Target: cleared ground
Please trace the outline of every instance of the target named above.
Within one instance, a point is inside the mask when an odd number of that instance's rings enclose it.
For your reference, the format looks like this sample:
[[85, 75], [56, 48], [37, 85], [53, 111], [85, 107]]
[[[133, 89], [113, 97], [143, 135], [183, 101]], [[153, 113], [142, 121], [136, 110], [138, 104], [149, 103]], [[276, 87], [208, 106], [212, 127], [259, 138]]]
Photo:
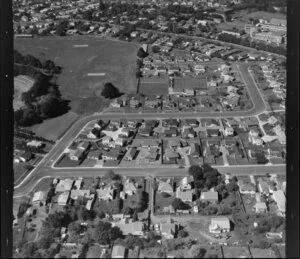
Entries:
[[[63, 68], [62, 74], [58, 76], [57, 84], [59, 85], [62, 95], [67, 99], [71, 100], [71, 105], [72, 111], [81, 113], [97, 111], [102, 107], [103, 99], [100, 97], [104, 82], [110, 82], [120, 89], [120, 91], [128, 93], [136, 91], [136, 80], [135, 78], [137, 45], [125, 42], [120, 42], [82, 36], [80, 37], [50, 37], [27, 39], [16, 39], [14, 43], [17, 50], [24, 54], [30, 54], [42, 60], [50, 59]], [[88, 76], [88, 73], [102, 73], [103, 76]], [[88, 45], [87, 47], [81, 48], [74, 47], [74, 45]], [[92, 102], [93, 106], [87, 105]]]
[[13, 104], [14, 110], [17, 110], [23, 106], [23, 102], [21, 99], [21, 97], [22, 93], [27, 91], [31, 88], [34, 83], [34, 81], [31, 77], [23, 75], [19, 75], [19, 76], [14, 77], [14, 97]]

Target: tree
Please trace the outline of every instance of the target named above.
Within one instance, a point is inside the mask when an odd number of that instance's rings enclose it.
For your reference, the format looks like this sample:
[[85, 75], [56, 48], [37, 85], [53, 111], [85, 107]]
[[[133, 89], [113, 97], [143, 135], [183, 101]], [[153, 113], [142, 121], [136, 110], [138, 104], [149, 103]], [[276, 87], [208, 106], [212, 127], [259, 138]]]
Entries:
[[75, 235], [79, 235], [81, 231], [81, 225], [77, 222], [71, 222], [68, 226], [68, 231]]
[[203, 171], [201, 167], [197, 165], [194, 165], [190, 166], [190, 167], [188, 171], [191, 176], [193, 176], [194, 180], [197, 181], [202, 179], [203, 177]]
[[239, 190], [239, 189], [238, 185], [234, 182], [231, 182], [227, 184], [226, 187], [227, 191], [231, 193], [231, 192], [235, 192]]
[[171, 196], [169, 193], [163, 192], [161, 194], [163, 198], [167, 198]]
[[63, 21], [59, 23], [56, 28], [56, 34], [59, 36], [65, 36], [66, 34], [68, 23], [68, 21]]
[[260, 164], [265, 164], [269, 162], [269, 161], [262, 152], [257, 152], [254, 156], [256, 160], [257, 163]]
[[118, 88], [117, 88], [112, 84], [108, 82], [104, 84], [104, 87], [101, 94], [102, 96], [108, 99], [112, 99], [120, 96], [120, 93]]
[[115, 174], [113, 170], [109, 170], [104, 176], [106, 179], [115, 180], [120, 180], [121, 178], [122, 177], [118, 174]]
[[138, 53], [137, 51], [137, 56], [142, 59], [146, 57], [147, 55], [147, 53], [142, 49], [144, 48], [139, 48]]
[[133, 213], [133, 209], [129, 207], [126, 207], [124, 210], [124, 215], [132, 215]]
[[152, 52], [155, 53], [159, 53], [160, 52], [160, 48], [156, 45], [153, 45], [151, 48]]
[[105, 213], [103, 211], [99, 211], [98, 214], [97, 214], [100, 219], [106, 218], [105, 217]]
[[188, 232], [182, 229], [180, 231], [179, 229], [178, 236], [179, 237], [184, 238], [188, 236]]
[[112, 244], [111, 243], [119, 238], [123, 238], [123, 235], [121, 230], [117, 227], [112, 227], [110, 223], [106, 222], [99, 221], [97, 225], [95, 227], [93, 231], [93, 239], [100, 244], [104, 245], [108, 244]]
[[181, 199], [177, 198], [176, 198], [172, 201], [172, 205], [175, 211], [178, 210], [186, 210], [190, 208], [190, 206], [182, 201]]

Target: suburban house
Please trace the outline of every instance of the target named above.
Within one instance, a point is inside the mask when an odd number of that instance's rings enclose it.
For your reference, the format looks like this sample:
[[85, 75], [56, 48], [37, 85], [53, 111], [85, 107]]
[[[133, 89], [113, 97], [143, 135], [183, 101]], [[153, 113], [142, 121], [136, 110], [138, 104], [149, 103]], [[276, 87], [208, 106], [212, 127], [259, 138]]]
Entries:
[[126, 141], [124, 138], [120, 138], [120, 137], [116, 139], [114, 143], [115, 143], [116, 146], [122, 146], [120, 147], [124, 146], [124, 145]]
[[218, 137], [220, 135], [220, 131], [217, 129], [206, 129], [207, 138], [208, 137]]
[[195, 130], [194, 132], [193, 128], [186, 128], [182, 130], [182, 137], [185, 138], [194, 138], [195, 136]]
[[150, 162], [155, 162], [156, 161], [158, 156], [157, 152], [154, 152], [150, 151], [146, 156], [145, 158]]
[[153, 130], [151, 129], [153, 128], [141, 128], [139, 132], [140, 135], [142, 136], [149, 137], [151, 134]]
[[218, 192], [213, 191], [209, 191], [207, 192], [202, 192], [200, 198], [203, 201], [213, 202], [214, 203], [218, 201]]
[[33, 206], [45, 205], [46, 200], [47, 196], [47, 193], [44, 191], [39, 191], [35, 192], [33, 196], [32, 201]]
[[85, 151], [83, 150], [77, 150], [74, 152], [70, 152], [70, 153], [69, 155], [71, 160], [76, 161], [80, 161], [83, 157], [85, 153]]
[[258, 186], [259, 192], [266, 195], [270, 195], [269, 186], [267, 182], [261, 178], [258, 181]]
[[60, 192], [66, 192], [71, 190], [73, 186], [74, 180], [68, 179], [69, 178], [62, 180], [60, 180], [56, 186], [55, 193]]
[[95, 139], [100, 137], [101, 130], [98, 128], [94, 128], [88, 133], [87, 137], [90, 138]]
[[166, 148], [165, 151], [165, 156], [166, 160], [172, 163], [176, 163], [176, 160], [180, 157], [179, 153], [170, 148]]
[[111, 258], [128, 258], [128, 249], [121, 245], [114, 245], [112, 249]]
[[180, 187], [181, 191], [189, 190], [193, 189], [192, 188], [193, 177], [191, 176], [185, 176], [185, 177], [181, 179], [180, 183]]
[[58, 205], [63, 206], [67, 205], [69, 199], [70, 191], [64, 191], [66, 192], [62, 192], [58, 197], [58, 200], [57, 201]]
[[257, 202], [254, 206], [255, 212], [258, 213], [266, 213], [267, 211], [267, 207], [265, 202]]
[[273, 193], [273, 198], [274, 200], [277, 204], [278, 209], [280, 213], [285, 214], [286, 208], [286, 198], [283, 191], [282, 190], [278, 190]]
[[248, 138], [249, 142], [255, 145], [263, 145], [263, 141], [259, 136], [259, 132], [256, 130], [252, 128], [252, 130], [251, 128], [249, 132], [249, 136]]
[[177, 135], [177, 129], [175, 128], [171, 128], [166, 130], [165, 129], [165, 133], [164, 131], [166, 137], [176, 137]]
[[22, 162], [26, 162], [30, 161], [33, 157], [33, 154], [30, 152], [25, 152], [19, 156], [19, 158]]
[[102, 159], [105, 160], [110, 160], [115, 161], [119, 159], [120, 155], [120, 150], [117, 148], [112, 148], [114, 149], [110, 149], [110, 151], [106, 152], [108, 151], [103, 151], [102, 155]]
[[186, 126], [196, 127], [200, 124], [199, 123], [196, 119], [186, 119], [185, 118], [184, 123]]
[[124, 185], [124, 191], [126, 194], [130, 196], [135, 194], [137, 192], [137, 188], [134, 182], [129, 179], [127, 179]]
[[234, 129], [231, 127], [226, 127], [224, 131], [224, 135], [227, 136], [233, 136], [234, 134]]
[[102, 200], [109, 201], [113, 199], [114, 191], [113, 187], [111, 185], [107, 185], [109, 186], [106, 186], [102, 188], [96, 190], [97, 194], [99, 200]]
[[176, 198], [178, 198], [182, 200], [184, 202], [192, 202], [193, 198], [193, 190], [181, 191], [180, 185], [176, 190]]
[[141, 141], [141, 147], [149, 147], [147, 148], [151, 147], [155, 147], [158, 148], [159, 146], [159, 141], [155, 139], [145, 139]]
[[176, 224], [170, 222], [162, 223], [161, 221], [160, 225], [159, 230], [160, 228], [160, 232], [163, 238], [168, 239], [173, 239], [176, 233]]
[[77, 148], [78, 150], [82, 150], [83, 152], [88, 150], [90, 148], [91, 144], [90, 142], [84, 141], [80, 143]]
[[239, 179], [237, 183], [238, 184], [240, 193], [245, 194], [255, 194], [256, 192], [256, 186], [252, 183], [249, 181], [251, 180], [247, 181], [246, 181]]
[[38, 148], [42, 147], [43, 146], [43, 142], [34, 140], [33, 140], [29, 142], [25, 145], [28, 146]]
[[91, 209], [93, 205], [93, 203], [95, 199], [95, 194], [90, 194], [87, 201], [86, 205], [86, 209], [88, 210], [92, 210]]
[[110, 143], [113, 139], [109, 136], [106, 136], [102, 138], [102, 144], [106, 145]]
[[160, 181], [158, 185], [158, 192], [163, 193], [161, 192], [169, 193], [173, 193], [174, 190], [173, 189], [172, 185], [170, 184], [170, 180], [169, 178], [166, 182], [164, 181]]
[[79, 198], [77, 197], [89, 197], [90, 195], [90, 190], [81, 190], [77, 189], [75, 190], [71, 190], [71, 196], [70, 194], [71, 199], [76, 200]]
[[190, 143], [190, 149], [188, 154], [192, 157], [195, 158], [199, 158], [200, 156], [200, 147], [198, 143]]
[[211, 220], [211, 224], [209, 226], [209, 231], [214, 234], [216, 234], [230, 232], [230, 220], [226, 217], [219, 217], [217, 218], [212, 218]]
[[97, 160], [99, 160], [101, 158], [102, 152], [99, 150], [93, 150], [89, 152], [87, 156], [88, 159]]
[[133, 147], [128, 151], [127, 160], [131, 161], [135, 159], [134, 158], [136, 157], [138, 151], [136, 147]]

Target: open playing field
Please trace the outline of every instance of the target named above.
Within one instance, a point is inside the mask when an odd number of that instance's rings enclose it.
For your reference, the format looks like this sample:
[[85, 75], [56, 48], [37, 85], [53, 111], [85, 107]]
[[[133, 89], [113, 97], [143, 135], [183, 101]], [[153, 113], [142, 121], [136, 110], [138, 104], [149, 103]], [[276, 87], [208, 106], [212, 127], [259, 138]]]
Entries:
[[14, 77], [14, 97], [13, 104], [14, 110], [17, 110], [23, 106], [23, 102], [21, 101], [21, 97], [22, 93], [27, 91], [31, 88], [34, 83], [34, 80], [28, 76], [23, 75], [19, 75], [19, 76]]
[[168, 77], [158, 77], [156, 78], [141, 78], [140, 81], [139, 93], [145, 94], [148, 95], [154, 94], [155, 95], [167, 94], [168, 92], [168, 86], [169, 84]]
[[[71, 110], [75, 112], [80, 113], [99, 111], [103, 106], [103, 99], [99, 98], [105, 82], [110, 82], [116, 86], [122, 92], [128, 93], [136, 91], [136, 81], [135, 74], [138, 45], [126, 42], [122, 42], [82, 36], [67, 36], [65, 37], [41, 37], [30, 39], [16, 39], [14, 43], [16, 49], [23, 54], [30, 54], [42, 60], [49, 59], [54, 61], [55, 63], [63, 68], [63, 72], [58, 77], [57, 83], [59, 86], [63, 97], [67, 99], [71, 100]], [[85, 105], [92, 102], [94, 105]]]

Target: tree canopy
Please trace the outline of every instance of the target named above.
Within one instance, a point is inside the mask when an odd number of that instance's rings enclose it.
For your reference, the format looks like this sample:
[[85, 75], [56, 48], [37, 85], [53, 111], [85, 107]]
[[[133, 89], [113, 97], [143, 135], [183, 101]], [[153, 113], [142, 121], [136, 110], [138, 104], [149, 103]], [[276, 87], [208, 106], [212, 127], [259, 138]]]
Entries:
[[105, 245], [110, 244], [119, 238], [123, 238], [123, 234], [121, 230], [117, 227], [112, 227], [111, 223], [99, 221], [97, 225], [95, 227], [93, 231], [93, 239], [100, 244]]
[[108, 99], [112, 99], [120, 96], [120, 94], [119, 89], [112, 84], [113, 83], [108, 82], [104, 84], [104, 87], [101, 93], [102, 96]]

